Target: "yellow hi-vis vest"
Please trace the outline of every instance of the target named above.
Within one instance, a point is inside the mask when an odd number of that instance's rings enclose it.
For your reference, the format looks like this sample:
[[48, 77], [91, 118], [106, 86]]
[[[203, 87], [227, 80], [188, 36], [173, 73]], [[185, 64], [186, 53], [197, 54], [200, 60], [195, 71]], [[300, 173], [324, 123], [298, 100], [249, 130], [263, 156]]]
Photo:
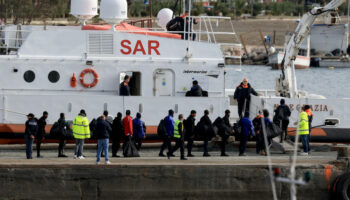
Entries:
[[[175, 122], [174, 129], [174, 138], [181, 138], [180, 132], [179, 131], [179, 124], [182, 122], [180, 120], [176, 120]], [[183, 131], [184, 129], [182, 124], [182, 133]]]
[[72, 127], [73, 135], [75, 139], [86, 139], [90, 138], [90, 133], [89, 122], [88, 118], [80, 115], [79, 115], [74, 119]]
[[298, 134], [301, 135], [308, 135], [309, 133], [309, 125], [308, 116], [306, 112], [302, 112], [300, 113], [299, 122], [299, 127]]

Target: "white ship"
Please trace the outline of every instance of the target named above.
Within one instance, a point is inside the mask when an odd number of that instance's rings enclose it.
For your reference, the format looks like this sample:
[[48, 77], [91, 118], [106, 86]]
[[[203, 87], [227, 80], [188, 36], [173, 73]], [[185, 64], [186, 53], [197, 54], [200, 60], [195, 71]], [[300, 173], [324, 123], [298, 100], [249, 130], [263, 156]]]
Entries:
[[[127, 17], [127, 6], [126, 1], [101, 0], [101, 18], [113, 25], [118, 24], [109, 30], [99, 26], [32, 26], [8, 25], [1, 27], [1, 39], [0, 72], [3, 77], [0, 81], [0, 137], [3, 143], [17, 142], [6, 138], [20, 137], [24, 130], [25, 114], [33, 113], [39, 118], [44, 110], [49, 112], [48, 124], [53, 124], [59, 117], [59, 113], [65, 113], [67, 119], [73, 120], [81, 109], [85, 109], [90, 120], [101, 115], [104, 110], [108, 110], [110, 114], [115, 115], [119, 112], [125, 113], [128, 108], [134, 116], [137, 112], [143, 113], [143, 119], [147, 125], [147, 133], [156, 133], [156, 128], [161, 118], [167, 115], [168, 109], [173, 109], [176, 114], [183, 114], [187, 116], [191, 110], [196, 110], [199, 116], [208, 108], [212, 119], [222, 115], [229, 106], [229, 99], [225, 94], [225, 70], [223, 48], [240, 48], [240, 44], [219, 44], [216, 35], [235, 37], [235, 32], [215, 32], [213, 26], [218, 26], [225, 21], [232, 25], [230, 18], [220, 17], [198, 17], [200, 26], [196, 41], [178, 39], [179, 35], [162, 31], [147, 30], [120, 23]], [[72, 4], [72, 13], [83, 21], [97, 15], [97, 0], [74, 0]], [[193, 80], [197, 80], [204, 90], [208, 91], [208, 97], [185, 97], [186, 92], [191, 89]], [[119, 89], [120, 81], [127, 74], [132, 76], [130, 84], [131, 96], [119, 96]]]

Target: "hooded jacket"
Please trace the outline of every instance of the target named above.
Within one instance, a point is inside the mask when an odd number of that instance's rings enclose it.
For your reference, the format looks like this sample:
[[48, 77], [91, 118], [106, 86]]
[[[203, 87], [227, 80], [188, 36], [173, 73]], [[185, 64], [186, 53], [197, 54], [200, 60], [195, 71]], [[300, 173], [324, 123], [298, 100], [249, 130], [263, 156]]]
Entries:
[[134, 120], [133, 118], [133, 132], [135, 137], [140, 138], [144, 138], [145, 134], [144, 130], [143, 123], [139, 118], [135, 118]]
[[97, 121], [96, 126], [94, 132], [96, 134], [96, 138], [99, 139], [107, 139], [109, 138], [109, 134], [112, 130], [112, 129], [110, 125], [107, 121], [102, 119], [103, 118], [101, 118], [97, 119]]

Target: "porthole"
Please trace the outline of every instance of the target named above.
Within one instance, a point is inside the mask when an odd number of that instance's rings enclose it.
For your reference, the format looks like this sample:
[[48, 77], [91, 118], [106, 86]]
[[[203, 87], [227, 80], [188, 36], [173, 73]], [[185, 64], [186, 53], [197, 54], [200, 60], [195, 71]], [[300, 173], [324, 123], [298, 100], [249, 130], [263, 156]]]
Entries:
[[55, 83], [59, 81], [60, 77], [59, 73], [56, 71], [51, 71], [48, 76], [48, 78], [51, 83]]
[[29, 83], [33, 82], [35, 79], [35, 73], [33, 71], [29, 70], [25, 72], [24, 75], [24, 80]]

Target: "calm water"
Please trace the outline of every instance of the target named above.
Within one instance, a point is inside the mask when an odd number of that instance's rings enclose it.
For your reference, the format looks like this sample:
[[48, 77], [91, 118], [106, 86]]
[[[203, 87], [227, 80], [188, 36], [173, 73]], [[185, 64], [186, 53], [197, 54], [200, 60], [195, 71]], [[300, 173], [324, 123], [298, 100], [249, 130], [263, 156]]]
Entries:
[[[296, 70], [297, 77], [298, 89], [304, 86], [304, 90], [314, 94], [319, 94], [324, 96], [328, 98], [350, 98], [350, 69], [339, 69], [317, 68], [312, 68], [305, 70]], [[255, 89], [275, 89], [275, 82], [276, 78], [280, 76], [281, 72], [280, 70], [271, 70], [271, 68], [266, 66], [227, 66], [227, 68], [232, 69], [227, 72], [226, 87], [230, 88], [234, 88], [242, 81], [244, 77], [247, 77], [252, 85]], [[238, 71], [233, 69], [242, 69], [242, 71]]]

